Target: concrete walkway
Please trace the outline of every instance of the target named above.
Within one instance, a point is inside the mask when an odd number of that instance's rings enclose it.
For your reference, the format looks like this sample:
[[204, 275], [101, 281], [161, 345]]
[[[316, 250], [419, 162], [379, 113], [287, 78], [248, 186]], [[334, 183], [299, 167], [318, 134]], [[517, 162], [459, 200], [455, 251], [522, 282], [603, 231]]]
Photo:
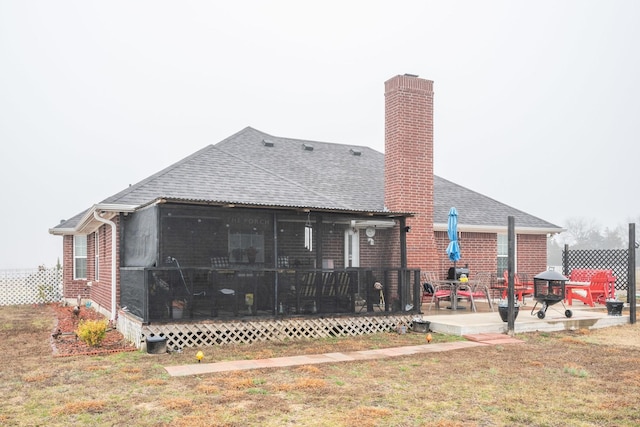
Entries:
[[398, 347], [382, 349], [318, 354], [251, 360], [242, 360], [211, 363], [197, 363], [186, 365], [164, 367], [171, 376], [180, 376], [197, 375], [233, 371], [269, 368], [284, 368], [294, 366], [355, 361], [373, 360], [401, 356], [410, 356], [415, 354], [434, 353], [487, 345], [496, 345], [522, 343], [522, 341], [503, 334], [477, 334], [464, 336], [469, 340], [452, 342]]

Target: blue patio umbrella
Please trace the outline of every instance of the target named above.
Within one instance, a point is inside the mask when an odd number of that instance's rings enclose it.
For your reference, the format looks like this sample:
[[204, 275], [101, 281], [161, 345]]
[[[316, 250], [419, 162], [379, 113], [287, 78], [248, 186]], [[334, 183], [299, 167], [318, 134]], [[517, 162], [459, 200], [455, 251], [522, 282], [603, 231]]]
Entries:
[[[448, 235], [450, 242], [447, 248], [447, 253], [450, 260], [453, 261], [453, 272], [452, 279], [457, 280], [457, 274], [456, 263], [460, 258], [460, 250], [457, 237], [457, 230], [458, 216], [456, 208], [452, 207], [449, 212], [448, 221]], [[451, 310], [457, 310], [457, 298], [456, 293], [457, 291], [455, 286], [453, 286], [451, 292]]]
[[446, 249], [447, 253], [450, 260], [454, 262], [454, 267], [455, 269], [455, 264], [460, 258], [460, 249], [457, 236], [457, 232], [458, 214], [456, 208], [452, 207], [449, 212], [448, 221], [448, 235], [450, 242]]

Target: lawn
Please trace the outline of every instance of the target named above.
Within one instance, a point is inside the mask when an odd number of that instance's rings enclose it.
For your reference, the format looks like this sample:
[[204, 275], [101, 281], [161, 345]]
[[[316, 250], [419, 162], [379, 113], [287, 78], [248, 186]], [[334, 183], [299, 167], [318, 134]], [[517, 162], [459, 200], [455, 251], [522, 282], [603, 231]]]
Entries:
[[[97, 356], [53, 357], [51, 338], [55, 322], [54, 310], [49, 306], [0, 306], [0, 396], [0, 425], [190, 426], [424, 426], [635, 426], [640, 424], [640, 410], [637, 403], [640, 392], [640, 329], [637, 324], [590, 331], [521, 334], [522, 344], [490, 346], [374, 361], [354, 362], [174, 378], [168, 376], [163, 366], [195, 362], [196, 349], [188, 349], [180, 353], [153, 355], [137, 351]], [[385, 333], [355, 339], [332, 339], [283, 343], [267, 343], [203, 348], [206, 362], [239, 358], [260, 358], [424, 343], [424, 334], [410, 333], [404, 335]], [[459, 338], [434, 334], [435, 343]]]

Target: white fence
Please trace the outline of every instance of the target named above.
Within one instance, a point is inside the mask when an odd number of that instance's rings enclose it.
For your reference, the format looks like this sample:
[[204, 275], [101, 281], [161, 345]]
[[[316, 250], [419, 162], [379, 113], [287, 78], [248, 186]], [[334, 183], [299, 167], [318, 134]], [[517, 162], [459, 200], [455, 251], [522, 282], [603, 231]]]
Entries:
[[62, 300], [63, 283], [62, 278], [62, 269], [55, 268], [39, 268], [28, 270], [0, 270], [0, 306], [29, 304], [53, 302], [57, 302]]

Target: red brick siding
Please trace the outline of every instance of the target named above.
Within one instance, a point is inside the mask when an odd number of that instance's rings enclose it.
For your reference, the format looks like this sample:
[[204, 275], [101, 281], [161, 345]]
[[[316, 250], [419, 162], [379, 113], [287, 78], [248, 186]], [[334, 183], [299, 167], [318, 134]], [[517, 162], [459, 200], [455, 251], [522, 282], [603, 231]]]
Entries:
[[[489, 272], [494, 273], [497, 269], [497, 238], [496, 234], [486, 233], [472, 233], [460, 232], [461, 259], [457, 263], [458, 267], [468, 265], [471, 274], [478, 272]], [[446, 253], [446, 249], [449, 243], [448, 233], [440, 230], [435, 233], [435, 238], [437, 245], [439, 267], [436, 271], [444, 278], [449, 268], [453, 266]]]
[[517, 245], [516, 252], [517, 264], [517, 272], [526, 274], [532, 277], [547, 269], [547, 240], [546, 235], [539, 235], [519, 234], [516, 239]]
[[417, 268], [435, 270], [438, 266], [436, 262], [436, 249], [433, 232], [433, 82], [406, 75], [399, 75], [385, 82], [385, 205], [390, 211], [415, 213], [414, 217], [407, 219], [407, 224], [412, 229], [407, 235], [407, 263], [409, 268]]
[[[461, 258], [457, 265], [462, 266], [468, 265], [471, 276], [478, 272], [488, 272], [495, 273], [497, 269], [497, 235], [490, 233], [473, 233], [461, 232], [460, 236]], [[532, 276], [546, 270], [546, 235], [538, 235], [518, 234], [516, 238], [517, 242], [516, 255], [517, 260], [516, 271]], [[437, 246], [439, 267], [436, 271], [443, 277], [449, 268], [453, 265], [446, 255], [446, 251], [449, 241], [447, 233], [438, 231], [435, 236]]]

